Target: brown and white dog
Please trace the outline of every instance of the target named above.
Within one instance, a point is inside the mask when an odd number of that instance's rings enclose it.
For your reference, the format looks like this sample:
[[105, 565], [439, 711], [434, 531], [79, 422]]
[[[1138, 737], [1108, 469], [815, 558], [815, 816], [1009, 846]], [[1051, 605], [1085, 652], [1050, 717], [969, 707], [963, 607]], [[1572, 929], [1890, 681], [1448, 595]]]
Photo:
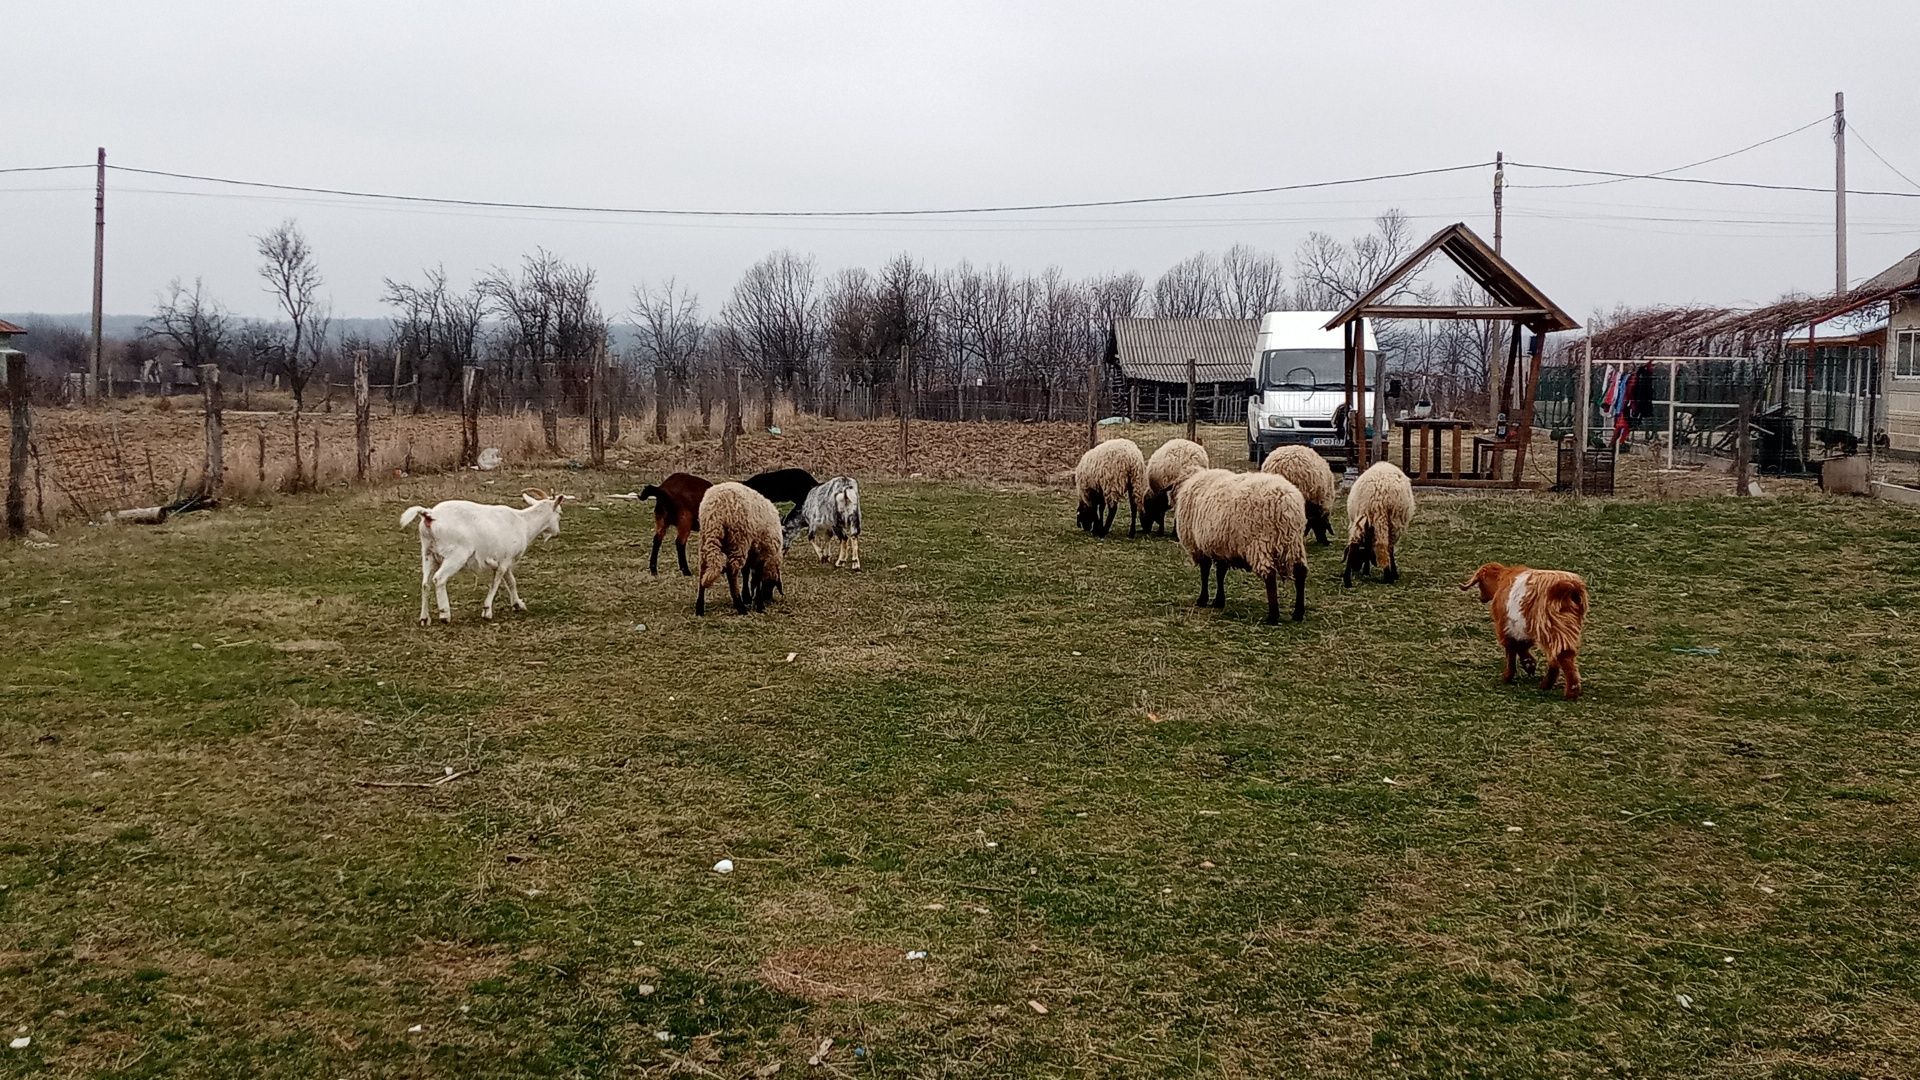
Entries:
[[1577, 659], [1588, 602], [1586, 582], [1571, 572], [1487, 563], [1459, 587], [1463, 590], [1478, 588], [1481, 600], [1488, 603], [1495, 630], [1505, 652], [1506, 661], [1502, 676], [1503, 683], [1513, 682], [1516, 662], [1531, 676], [1537, 668], [1530, 650], [1537, 645], [1548, 668], [1539, 685], [1540, 690], [1552, 689], [1558, 674], [1566, 675], [1565, 698], [1571, 701], [1579, 696], [1581, 687]]

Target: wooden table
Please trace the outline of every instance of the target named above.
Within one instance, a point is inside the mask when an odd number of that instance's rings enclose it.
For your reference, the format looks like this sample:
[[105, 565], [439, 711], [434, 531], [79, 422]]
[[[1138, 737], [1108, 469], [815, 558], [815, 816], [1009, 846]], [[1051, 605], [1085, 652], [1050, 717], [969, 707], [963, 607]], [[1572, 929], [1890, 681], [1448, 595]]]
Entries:
[[[1410, 476], [1423, 479], [1439, 476], [1457, 480], [1467, 475], [1462, 469], [1462, 434], [1475, 426], [1471, 420], [1447, 417], [1395, 419], [1402, 432], [1403, 466]], [[1451, 432], [1451, 453], [1450, 468], [1442, 468], [1442, 432]], [[1419, 434], [1419, 447], [1417, 457], [1413, 450], [1413, 437], [1416, 430]], [[1429, 463], [1429, 446], [1432, 458]]]

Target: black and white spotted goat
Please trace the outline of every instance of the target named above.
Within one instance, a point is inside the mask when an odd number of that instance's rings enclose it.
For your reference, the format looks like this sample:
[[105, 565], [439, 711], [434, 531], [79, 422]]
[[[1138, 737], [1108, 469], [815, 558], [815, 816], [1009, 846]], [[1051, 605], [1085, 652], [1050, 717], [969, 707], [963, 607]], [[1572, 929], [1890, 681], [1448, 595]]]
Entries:
[[[800, 504], [784, 521], [784, 543], [789, 550], [794, 541], [804, 534], [822, 562], [831, 562], [836, 566], [848, 564], [853, 571], [860, 571], [859, 540], [861, 528], [861, 513], [857, 481], [847, 476], [836, 476], [811, 489]], [[822, 550], [820, 540], [829, 541], [830, 550]]]

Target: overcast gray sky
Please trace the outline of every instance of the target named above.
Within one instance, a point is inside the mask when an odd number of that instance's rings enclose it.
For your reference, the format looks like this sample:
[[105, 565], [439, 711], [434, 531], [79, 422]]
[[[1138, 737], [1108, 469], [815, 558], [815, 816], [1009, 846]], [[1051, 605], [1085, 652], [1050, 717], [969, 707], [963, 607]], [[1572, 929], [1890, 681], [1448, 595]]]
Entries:
[[[0, 167], [90, 162], [97, 144], [119, 165], [327, 187], [511, 201], [722, 209], [905, 208], [1124, 197], [1286, 184], [1509, 159], [1625, 171], [1658, 171], [1744, 146], [1820, 118], [1844, 89], [1851, 122], [1895, 166], [1920, 181], [1920, 105], [1910, 3], [1481, 2], [1323, 5], [974, 2], [680, 3], [421, 0], [295, 5], [208, 1], [7, 3], [6, 136]], [[249, 237], [293, 215], [311, 237], [339, 315], [382, 315], [381, 280], [442, 262], [458, 282], [540, 245], [598, 268], [608, 309], [620, 310], [631, 285], [677, 274], [716, 308], [741, 268], [778, 246], [814, 252], [826, 270], [910, 251], [942, 266], [963, 258], [1078, 274], [1132, 267], [1148, 278], [1191, 251], [1243, 241], [1287, 254], [1312, 229], [1348, 236], [1389, 205], [1406, 209], [1421, 234], [1458, 219], [1491, 236], [1490, 169], [1429, 178], [1194, 204], [925, 221], [671, 221], [360, 204], [110, 173], [107, 311], [145, 312], [170, 277], [197, 277], [239, 313], [268, 314]], [[1511, 170], [1506, 254], [1577, 316], [1620, 302], [1761, 302], [1785, 291], [1832, 288], [1832, 196], [1636, 181], [1581, 188], [1527, 189], [1581, 177]], [[0, 174], [0, 311], [84, 311], [90, 297], [91, 173]], [[1831, 186], [1831, 126], [1824, 124], [1687, 176]], [[1920, 244], [1920, 198], [1851, 198], [1851, 276], [1864, 278]], [[1849, 147], [1850, 187], [1920, 192], [1855, 143]]]

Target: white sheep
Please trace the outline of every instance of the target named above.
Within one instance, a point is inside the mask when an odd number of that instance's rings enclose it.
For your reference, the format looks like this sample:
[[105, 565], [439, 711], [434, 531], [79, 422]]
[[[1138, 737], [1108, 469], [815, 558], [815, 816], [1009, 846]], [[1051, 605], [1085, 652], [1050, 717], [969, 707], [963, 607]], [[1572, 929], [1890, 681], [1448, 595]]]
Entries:
[[760, 493], [737, 482], [724, 482], [710, 487], [699, 502], [700, 552], [695, 614], [705, 615], [704, 593], [718, 581], [724, 572], [736, 612], [747, 614], [750, 603], [754, 610], [765, 611], [775, 591], [784, 592], [781, 580], [783, 565], [783, 535], [780, 515], [773, 503]]
[[1364, 578], [1370, 568], [1377, 565], [1383, 567], [1382, 581], [1389, 584], [1398, 580], [1397, 543], [1416, 514], [1416, 504], [1410, 480], [1399, 467], [1387, 461], [1380, 461], [1368, 468], [1352, 485], [1348, 498], [1349, 536], [1345, 553], [1344, 585], [1350, 588], [1356, 571]]
[[1181, 437], [1164, 442], [1149, 458], [1146, 467], [1147, 492], [1143, 501], [1141, 520], [1142, 531], [1150, 533], [1156, 526], [1165, 534], [1167, 513], [1177, 494], [1176, 489], [1179, 483], [1195, 472], [1209, 467], [1208, 453], [1201, 444]]
[[1329, 511], [1337, 495], [1337, 481], [1325, 458], [1309, 447], [1295, 444], [1279, 446], [1268, 454], [1261, 466], [1262, 472], [1284, 476], [1299, 489], [1306, 503], [1307, 525], [1323, 546], [1330, 541], [1331, 524]]
[[1119, 506], [1124, 501], [1130, 510], [1129, 537], [1135, 535], [1146, 490], [1146, 470], [1144, 457], [1136, 444], [1129, 439], [1117, 438], [1099, 443], [1085, 452], [1075, 468], [1074, 475], [1078, 503], [1077, 522], [1082, 529], [1103, 537], [1109, 533]]
[[[851, 570], [860, 571], [859, 540], [862, 525], [858, 482], [849, 476], [835, 476], [811, 489], [798, 507], [785, 521], [784, 547], [788, 547], [802, 535], [806, 536], [821, 561], [841, 565], [851, 556]], [[820, 548], [822, 538], [831, 544], [830, 551]]]
[[428, 590], [435, 592], [440, 621], [450, 623], [450, 608], [446, 585], [449, 579], [470, 563], [476, 572], [491, 568], [494, 577], [483, 604], [482, 619], [492, 619], [494, 597], [504, 580], [514, 610], [527, 610], [518, 592], [513, 567], [534, 540], [559, 535], [561, 505], [569, 496], [547, 494], [536, 488], [524, 492], [525, 508], [457, 500], [442, 501], [430, 508], [412, 506], [403, 511], [399, 522], [403, 529], [418, 519], [421, 554], [421, 588], [420, 625], [429, 625]]
[[1237, 473], [1222, 469], [1206, 469], [1193, 474], [1181, 483], [1174, 509], [1178, 536], [1185, 551], [1200, 569], [1201, 587], [1197, 606], [1208, 606], [1208, 573], [1215, 573], [1213, 607], [1224, 608], [1224, 578], [1229, 567], [1249, 570], [1266, 584], [1268, 608], [1266, 623], [1278, 623], [1278, 583], [1283, 574], [1291, 576], [1295, 586], [1294, 622], [1304, 618], [1304, 594], [1307, 572], [1305, 546], [1306, 507], [1299, 489], [1283, 477], [1267, 473]]

